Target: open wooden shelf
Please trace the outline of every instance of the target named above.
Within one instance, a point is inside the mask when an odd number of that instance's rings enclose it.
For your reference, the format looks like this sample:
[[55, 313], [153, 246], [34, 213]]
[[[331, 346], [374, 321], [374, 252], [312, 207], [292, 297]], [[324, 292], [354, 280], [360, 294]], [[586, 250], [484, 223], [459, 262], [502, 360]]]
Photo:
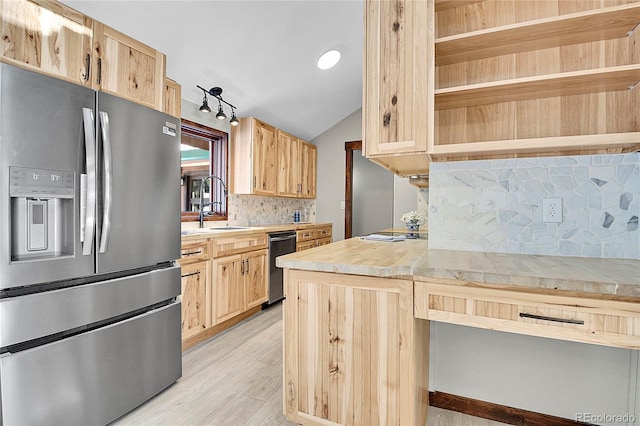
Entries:
[[479, 3], [485, 0], [435, 0], [435, 11], [437, 12], [454, 8], [469, 5], [467, 4]]
[[640, 64], [595, 69], [528, 77], [440, 89], [435, 90], [435, 109], [439, 110], [474, 106], [504, 102], [543, 98], [548, 97], [576, 95], [600, 92], [606, 92], [628, 90], [640, 90], [640, 87], [634, 87], [640, 80]]
[[[541, 19], [440, 38], [435, 39], [435, 56], [436, 66], [462, 62], [508, 54], [587, 42], [624, 37], [640, 23], [640, 2]], [[453, 1], [436, 2], [436, 11], [439, 4], [446, 9]]]
[[576, 150], [585, 149], [590, 150], [599, 149], [606, 150], [615, 146], [617, 152], [637, 151], [640, 147], [640, 132], [630, 132], [628, 133], [616, 133], [589, 135], [583, 135], [522, 139], [465, 143], [447, 144], [433, 146], [431, 154], [434, 158], [448, 156], [482, 154], [480, 155], [511, 153], [517, 152], [522, 153], [532, 152], [530, 153], [560, 150]]

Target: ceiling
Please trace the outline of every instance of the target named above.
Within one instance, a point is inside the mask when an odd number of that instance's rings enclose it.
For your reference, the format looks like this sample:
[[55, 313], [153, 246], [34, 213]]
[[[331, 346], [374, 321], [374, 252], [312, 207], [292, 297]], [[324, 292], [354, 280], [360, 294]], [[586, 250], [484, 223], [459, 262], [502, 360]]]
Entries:
[[[223, 88], [222, 98], [235, 106], [239, 117], [251, 115], [306, 140], [311, 140], [362, 106], [363, 0], [267, 0], [255, 1], [233, 0], [167, 1], [61, 0], [67, 5], [166, 54], [167, 58], [166, 75], [182, 85], [182, 98], [198, 105], [202, 103], [203, 93], [196, 85], [209, 89], [215, 86]], [[334, 68], [322, 71], [314, 65], [321, 54], [334, 47], [342, 52], [342, 58]], [[211, 109], [216, 105], [209, 96]], [[230, 118], [229, 108], [224, 110]]]

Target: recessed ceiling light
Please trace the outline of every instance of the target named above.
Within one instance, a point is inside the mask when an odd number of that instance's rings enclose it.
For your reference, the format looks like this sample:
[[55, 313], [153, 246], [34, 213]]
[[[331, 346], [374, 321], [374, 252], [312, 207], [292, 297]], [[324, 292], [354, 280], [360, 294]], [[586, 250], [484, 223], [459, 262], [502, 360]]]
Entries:
[[341, 55], [338, 50], [329, 50], [320, 56], [317, 62], [317, 67], [323, 70], [331, 68], [337, 64], [340, 59]]

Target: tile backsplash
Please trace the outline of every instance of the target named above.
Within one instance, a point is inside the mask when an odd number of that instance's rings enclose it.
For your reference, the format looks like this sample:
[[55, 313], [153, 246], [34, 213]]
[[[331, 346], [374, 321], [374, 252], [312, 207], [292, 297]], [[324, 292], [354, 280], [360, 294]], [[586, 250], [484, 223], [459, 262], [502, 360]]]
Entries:
[[[614, 258], [640, 258], [638, 220], [640, 213], [640, 153], [602, 155], [492, 160], [442, 163], [431, 163], [430, 168], [430, 188], [428, 192], [429, 226], [429, 248], [514, 253]], [[542, 215], [542, 199], [552, 197], [561, 198], [563, 205], [563, 221], [559, 223], [544, 223]]]
[[228, 199], [228, 219], [229, 225], [243, 225], [254, 226], [274, 224], [281, 224], [293, 222], [295, 209], [299, 209], [303, 213], [305, 208], [309, 210], [309, 222], [316, 222], [316, 199], [301, 199], [277, 197], [272, 197], [248, 195], [239, 195], [229, 194]]

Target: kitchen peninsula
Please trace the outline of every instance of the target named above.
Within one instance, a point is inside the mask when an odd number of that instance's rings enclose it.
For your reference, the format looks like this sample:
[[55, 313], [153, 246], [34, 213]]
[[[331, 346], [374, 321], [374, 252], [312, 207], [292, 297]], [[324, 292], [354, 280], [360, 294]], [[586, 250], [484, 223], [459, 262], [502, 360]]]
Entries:
[[280, 257], [277, 265], [286, 268], [284, 317], [285, 337], [284, 408], [289, 419], [304, 424], [424, 424], [428, 406], [429, 320], [549, 338], [632, 349], [640, 349], [640, 281], [638, 260], [582, 258], [436, 250], [429, 250], [427, 241], [378, 242], [353, 238], [311, 250]]

